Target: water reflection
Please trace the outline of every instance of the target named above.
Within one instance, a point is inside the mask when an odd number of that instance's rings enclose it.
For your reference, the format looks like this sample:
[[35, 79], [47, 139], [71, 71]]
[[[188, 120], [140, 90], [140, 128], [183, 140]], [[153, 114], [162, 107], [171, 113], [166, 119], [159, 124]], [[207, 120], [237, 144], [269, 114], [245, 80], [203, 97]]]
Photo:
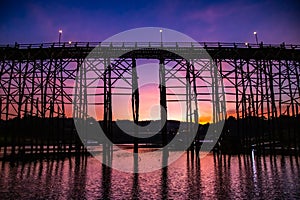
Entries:
[[133, 182], [132, 186], [131, 199], [139, 199], [139, 189], [140, 191], [139, 184], [139, 174], [137, 173], [138, 171], [138, 159], [139, 159], [137, 154], [134, 154], [134, 167], [133, 171], [136, 172], [132, 174], [133, 179], [132, 183]]
[[[298, 157], [280, 156], [274, 156], [258, 157], [254, 155], [237, 156], [209, 155], [200, 160], [185, 154], [176, 162], [165, 168], [149, 173], [126, 173], [111, 169], [94, 158], [83, 156], [71, 157], [60, 159], [45, 159], [28, 162], [19, 162], [12, 166], [7, 162], [0, 162], [0, 196], [4, 199], [141, 199], [214, 199], [218, 198], [235, 199], [255, 199], [259, 198], [266, 199], [291, 199], [300, 198], [300, 182], [298, 178], [300, 174]], [[138, 167], [138, 157], [134, 157], [134, 170], [137, 171]], [[105, 161], [113, 162], [113, 159], [108, 156]], [[167, 162], [167, 158], [168, 154], [165, 154], [166, 158], [162, 158], [162, 162]]]

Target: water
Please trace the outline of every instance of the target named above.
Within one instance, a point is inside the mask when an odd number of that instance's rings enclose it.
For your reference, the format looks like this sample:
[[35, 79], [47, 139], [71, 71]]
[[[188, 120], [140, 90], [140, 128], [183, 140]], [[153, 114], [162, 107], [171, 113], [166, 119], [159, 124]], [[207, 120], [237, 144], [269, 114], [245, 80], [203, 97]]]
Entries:
[[223, 156], [216, 159], [210, 154], [199, 161], [188, 159], [185, 154], [177, 161], [166, 168], [149, 173], [144, 173], [138, 174], [121, 172], [104, 166], [97, 160], [92, 157], [74, 157], [61, 159], [43, 160], [28, 162], [23, 162], [13, 165], [7, 162], [0, 162], [0, 199], [110, 199], [219, 199], [300, 199], [300, 178], [299, 158], [286, 156], [277, 156], [276, 158], [268, 156], [264, 157], [242, 156]]

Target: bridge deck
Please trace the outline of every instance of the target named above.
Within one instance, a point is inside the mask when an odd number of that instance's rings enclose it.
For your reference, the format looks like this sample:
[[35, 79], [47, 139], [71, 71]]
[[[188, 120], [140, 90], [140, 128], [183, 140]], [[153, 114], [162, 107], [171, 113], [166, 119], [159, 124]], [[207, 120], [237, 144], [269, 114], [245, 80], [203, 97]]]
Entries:
[[[162, 43], [158, 42], [116, 42], [112, 43], [102, 42], [73, 42], [69, 43], [53, 43], [29, 44], [0, 45], [0, 60], [26, 60], [68, 58], [72, 59], [85, 58], [89, 55], [91, 57], [100, 57], [104, 58], [108, 57], [112, 58], [116, 57], [141, 58], [151, 59], [170, 58], [175, 59], [183, 57], [187, 59], [206, 59], [210, 58], [217, 59], [263, 59], [286, 60], [292, 60], [296, 61], [300, 60], [300, 45], [270, 44], [261, 44], [229, 43], [208, 43], [204, 42], [200, 43], [170, 42], [166, 42]], [[98, 47], [91, 55], [90, 52], [96, 47]], [[177, 55], [178, 53], [182, 56]]]

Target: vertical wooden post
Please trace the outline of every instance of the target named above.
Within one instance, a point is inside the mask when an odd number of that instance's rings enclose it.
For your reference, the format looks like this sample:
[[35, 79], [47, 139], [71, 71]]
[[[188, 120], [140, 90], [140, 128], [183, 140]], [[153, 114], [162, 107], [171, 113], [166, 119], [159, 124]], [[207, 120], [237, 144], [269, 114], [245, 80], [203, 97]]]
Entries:
[[[279, 114], [278, 126], [277, 124], [278, 129], [279, 139], [282, 141], [284, 141], [284, 137], [283, 132], [284, 134], [282, 123], [283, 118], [282, 105], [282, 74], [282, 64], [280, 60], [278, 60], [279, 65], [278, 68], [278, 79], [279, 95], [279, 100], [278, 104]], [[283, 150], [285, 146], [285, 144], [283, 144], [283, 142], [281, 142], [282, 144], [281, 149]]]
[[276, 106], [274, 90], [274, 81], [273, 66], [271, 61], [269, 61], [269, 73], [268, 71], [269, 77], [269, 86], [270, 90], [271, 104], [271, 115], [272, 119], [270, 120], [271, 124], [271, 133], [272, 149], [273, 153], [277, 153], [275, 151], [275, 133], [277, 125], [276, 126], [278, 119], [277, 110]]
[[62, 59], [60, 59], [60, 87], [61, 105], [61, 118], [59, 118], [59, 123], [61, 124], [60, 129], [61, 138], [63, 147], [63, 152], [66, 152], [66, 140], [65, 133], [66, 135], [65, 128], [65, 109], [64, 88], [64, 77], [64, 68]]
[[236, 116], [237, 122], [236, 124], [237, 134], [240, 142], [242, 142], [242, 140], [240, 130], [240, 123], [239, 106], [239, 81], [238, 83], [239, 78], [238, 73], [238, 68], [237, 61], [235, 58], [234, 63], [235, 70], [234, 68], [235, 76], [235, 84], [234, 82], [235, 90], [235, 100], [236, 108], [235, 106], [236, 112]]
[[256, 93], [255, 94], [256, 97], [255, 102], [255, 112], [256, 122], [255, 135], [255, 139], [256, 147], [259, 151], [259, 153], [261, 153], [260, 136], [261, 127], [262, 127], [260, 122], [259, 113], [259, 103], [260, 103], [259, 99], [260, 93], [259, 89], [260, 83], [259, 73], [260, 69], [259, 65], [258, 60], [255, 60], [256, 79], [255, 90]]
[[[51, 109], [51, 101], [49, 101], [48, 105], [47, 104], [47, 98], [50, 99], [48, 98], [52, 99], [48, 96], [52, 95], [48, 91], [48, 87], [50, 84], [50, 78], [52, 73], [54, 73], [51, 71], [53, 59], [52, 56], [49, 61], [48, 65], [44, 65], [44, 63], [42, 63], [41, 77], [44, 77], [44, 67], [48, 66], [48, 69], [46, 73], [46, 78], [41, 84], [41, 88], [43, 92], [41, 95], [41, 103], [40, 110], [41, 116], [43, 123], [48, 125], [49, 127], [50, 125], [49, 129], [46, 130], [47, 134], [47, 151], [48, 155], [50, 151], [50, 146], [53, 145], [53, 133], [52, 135], [53, 129], [53, 123], [52, 125], [50, 124], [54, 122], [52, 121], [54, 120], [49, 118], [47, 121], [46, 116], [47, 106], [49, 106]], [[38, 108], [38, 104], [39, 102], [37, 100], [37, 110]], [[50, 110], [49, 115], [50, 116], [51, 112]]]
[[[105, 134], [109, 137], [107, 138], [113, 139], [112, 128], [112, 86], [111, 79], [112, 67], [110, 62], [110, 58], [106, 58], [104, 63], [105, 67], [104, 78], [104, 128]], [[104, 141], [103, 148], [103, 162], [105, 163], [110, 162], [110, 155], [112, 151], [112, 147], [113, 146], [109, 145], [108, 141]]]
[[[6, 116], [5, 118], [7, 122], [9, 119], [10, 109], [10, 100], [11, 102], [10, 95], [11, 87], [13, 79], [14, 79], [14, 75], [15, 71], [14, 72], [15, 66], [15, 61], [12, 61], [11, 69], [9, 75], [9, 81], [7, 90], [6, 111]], [[9, 143], [11, 146], [11, 154], [14, 155], [15, 153], [15, 148], [14, 139], [15, 141], [14, 134], [15, 136], [12, 124], [10, 124], [8, 135], [10, 135], [10, 139]], [[6, 152], [7, 148], [5, 148], [5, 150], [4, 154], [6, 155]]]
[[138, 83], [138, 79], [136, 67], [136, 59], [134, 58], [132, 58], [132, 100], [131, 98], [132, 104], [132, 110], [134, 125], [134, 153], [138, 153], [138, 130], [139, 112], [139, 94]]
[[[159, 70], [160, 86], [159, 84], [160, 90], [160, 96], [161, 114], [161, 124], [162, 142], [163, 146], [167, 144], [167, 108], [166, 95], [166, 85], [165, 74], [165, 70], [164, 59], [161, 58], [160, 61], [159, 66]], [[164, 119], [166, 120], [165, 122], [164, 122], [163, 118]]]
[[[271, 131], [271, 122], [270, 117], [271, 119], [270, 112], [270, 105], [269, 88], [268, 82], [269, 78], [268, 76], [269, 72], [266, 70], [269, 70], [269, 68], [268, 64], [266, 60], [263, 60], [263, 67], [265, 87], [266, 104], [267, 108], [267, 128], [268, 140], [268, 144], [270, 144], [272, 139], [271, 136], [272, 135]], [[271, 149], [272, 154], [273, 153], [273, 149]]]
[[210, 68], [211, 84], [211, 95], [212, 101], [213, 117], [213, 123], [216, 123], [217, 119], [216, 112], [216, 103], [215, 98], [216, 100], [215, 93], [215, 85], [214, 70], [214, 66], [213, 66], [214, 64], [212, 60], [210, 58]]
[[[292, 118], [292, 120], [289, 125], [290, 125], [289, 127], [289, 140], [291, 140], [291, 127], [290, 126], [293, 125], [294, 125], [295, 112], [295, 108], [293, 95], [292, 86], [291, 73], [290, 75], [291, 71], [291, 67], [293, 67], [288, 64], [290, 63], [286, 61], [286, 66], [288, 83], [289, 94], [290, 98], [290, 104], [289, 108], [291, 108], [291, 112], [292, 116], [291, 117], [289, 120], [291, 120]], [[295, 146], [295, 140], [294, 142], [294, 148]], [[295, 128], [296, 127], [292, 127], [294, 130]], [[290, 118], [290, 113], [288, 115]], [[289, 144], [291, 144], [290, 141]], [[288, 110], [289, 112], [289, 109]]]
[[227, 119], [226, 106], [226, 100], [225, 89], [223, 79], [223, 72], [222, 61], [223, 60], [219, 59], [219, 67], [217, 68], [219, 72], [220, 76], [219, 78], [220, 78], [221, 87], [222, 91], [221, 90], [222, 94], [222, 98], [223, 98], [221, 102], [221, 107], [222, 115], [220, 119], [221, 120], [225, 120]]
[[193, 131], [195, 134], [197, 140], [195, 141], [196, 151], [196, 156], [199, 161], [200, 142], [198, 140], [198, 132], [199, 120], [198, 109], [197, 92], [197, 84], [195, 72], [194, 61], [192, 58], [191, 63], [190, 70], [192, 75], [192, 79], [191, 84], [193, 84], [193, 89], [194, 101], [195, 107], [193, 111], [194, 121]]
[[[264, 115], [264, 90], [263, 73], [263, 67], [261, 62], [263, 61], [260, 60], [259, 72], [260, 86], [261, 105], [261, 132], [260, 136], [261, 140], [260, 141], [264, 142], [264, 132], [265, 128]], [[263, 145], [263, 154], [265, 154], [265, 145]]]
[[[33, 152], [33, 145], [36, 138], [36, 132], [41, 129], [39, 129], [38, 126], [40, 126], [39, 112], [37, 111], [39, 111], [38, 107], [39, 97], [35, 95], [36, 87], [36, 85], [38, 85], [36, 78], [37, 75], [38, 77], [37, 70], [37, 61], [35, 60], [32, 65], [32, 75], [31, 80], [32, 78], [31, 85], [31, 93], [29, 99], [30, 97], [30, 117], [31, 115], [30, 122], [31, 127], [30, 140], [30, 150], [32, 154]], [[41, 99], [43, 99], [43, 73], [40, 74], [40, 91]], [[41, 138], [41, 151], [43, 150], [44, 140], [45, 140], [45, 136], [39, 138]], [[40, 68], [41, 72], [43, 71], [43, 66], [42, 62], [43, 62], [41, 59]], [[35, 111], [36, 113], [35, 117], [34, 114], [34, 108], [36, 107]], [[36, 97], [38, 98], [36, 99], [38, 100], [34, 101]], [[47, 135], [47, 132], [45, 132], [43, 133]], [[35, 103], [36, 101], [36, 105]]]
[[[296, 144], [295, 143], [295, 148], [299, 148], [298, 149], [296, 152], [296, 156], [298, 156], [299, 155], [300, 147], [299, 131], [300, 131], [299, 125], [300, 121], [299, 104], [300, 104], [298, 100], [298, 103], [296, 103], [296, 117], [294, 125], [295, 126], [294, 133], [295, 138], [294, 140]], [[293, 64], [295, 69], [296, 77], [297, 88], [298, 94], [298, 98], [300, 95], [300, 85], [299, 68], [300, 68], [299, 61], [297, 65], [296, 61], [293, 61]]]
[[249, 86], [250, 95], [248, 95], [248, 99], [249, 105], [248, 105], [249, 123], [250, 131], [249, 135], [250, 139], [250, 146], [251, 144], [251, 140], [253, 136], [253, 131], [255, 131], [254, 124], [253, 118], [255, 117], [255, 113], [254, 108], [255, 108], [254, 103], [254, 98], [252, 82], [251, 76], [252, 72], [250, 72], [249, 60], [247, 60], [247, 79]]
[[248, 138], [248, 134], [249, 132], [247, 126], [248, 117], [247, 110], [247, 104], [246, 100], [247, 90], [244, 77], [245, 75], [243, 67], [243, 60], [240, 60], [239, 68], [241, 73], [242, 91], [242, 123], [243, 141], [245, 142], [243, 142], [247, 149], [249, 149]]
[[[104, 70], [103, 75], [104, 73], [103, 79], [104, 91], [104, 95], [103, 112], [103, 126], [104, 132], [107, 136], [108, 135], [107, 130], [108, 132], [108, 125], [107, 127], [108, 121], [107, 106], [107, 95], [108, 97], [107, 88], [107, 81], [108, 65], [107, 58], [105, 58], [104, 61]], [[102, 143], [103, 149], [103, 163], [104, 163], [108, 162], [106, 161], [107, 149], [107, 145], [108, 145], [106, 140], [103, 140], [103, 145]]]
[[53, 68], [53, 77], [52, 82], [53, 80], [52, 91], [52, 98], [51, 102], [49, 118], [51, 118], [52, 123], [51, 127], [52, 125], [53, 147], [53, 151], [57, 152], [58, 151], [60, 139], [58, 127], [58, 118], [55, 119], [55, 110], [58, 109], [58, 105], [56, 105], [57, 101], [56, 97], [57, 93], [57, 84], [58, 66], [58, 61], [56, 57], [55, 60]]
[[[186, 105], [186, 113], [187, 133], [190, 141], [193, 130], [192, 122], [193, 118], [192, 113], [192, 99], [191, 76], [191, 68], [190, 64], [187, 60], [185, 61], [186, 67]], [[191, 145], [190, 145], [188, 150], [190, 150], [192, 159], [194, 158], [194, 141], [192, 141]]]
[[220, 103], [219, 89], [218, 78], [218, 60], [216, 59], [217, 60], [213, 61], [212, 69], [213, 69], [214, 88], [214, 92], [213, 97], [214, 95], [215, 111], [215, 123], [217, 123], [221, 120]]

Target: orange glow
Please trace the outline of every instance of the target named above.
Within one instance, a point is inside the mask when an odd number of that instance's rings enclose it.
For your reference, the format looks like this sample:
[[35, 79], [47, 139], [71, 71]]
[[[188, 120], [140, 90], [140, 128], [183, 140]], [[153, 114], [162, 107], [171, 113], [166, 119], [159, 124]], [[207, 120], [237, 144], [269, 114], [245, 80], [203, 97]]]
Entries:
[[213, 117], [206, 115], [204, 116], [199, 117], [199, 124], [202, 124], [211, 123], [211, 118]]

